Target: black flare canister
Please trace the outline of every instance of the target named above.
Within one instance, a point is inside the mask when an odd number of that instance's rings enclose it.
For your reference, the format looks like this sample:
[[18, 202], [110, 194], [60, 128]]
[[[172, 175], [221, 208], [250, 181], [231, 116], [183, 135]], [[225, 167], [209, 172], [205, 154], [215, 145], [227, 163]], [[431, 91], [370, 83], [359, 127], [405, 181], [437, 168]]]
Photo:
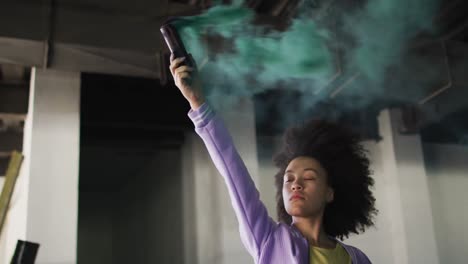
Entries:
[[191, 56], [187, 52], [183, 43], [174, 25], [172, 23], [177, 20], [173, 18], [166, 21], [160, 28], [160, 30], [164, 38], [167, 45], [171, 52], [174, 56], [174, 58], [186, 57], [186, 60], [182, 64], [192, 67], [193, 65]]

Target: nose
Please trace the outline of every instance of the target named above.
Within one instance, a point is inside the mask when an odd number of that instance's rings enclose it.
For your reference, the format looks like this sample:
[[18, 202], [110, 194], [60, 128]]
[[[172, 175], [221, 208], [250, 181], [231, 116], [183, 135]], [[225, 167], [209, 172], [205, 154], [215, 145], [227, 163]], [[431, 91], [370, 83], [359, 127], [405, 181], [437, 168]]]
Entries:
[[299, 181], [296, 181], [292, 184], [291, 189], [293, 191], [298, 191], [303, 189], [302, 185], [297, 182]]

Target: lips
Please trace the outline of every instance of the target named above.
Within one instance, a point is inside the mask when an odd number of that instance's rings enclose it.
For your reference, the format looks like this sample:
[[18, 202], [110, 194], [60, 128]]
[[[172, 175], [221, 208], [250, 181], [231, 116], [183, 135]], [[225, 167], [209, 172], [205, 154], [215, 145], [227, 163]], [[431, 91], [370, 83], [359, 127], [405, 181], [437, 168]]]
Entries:
[[295, 200], [304, 200], [304, 197], [301, 195], [297, 194], [293, 194], [290, 198], [290, 201]]

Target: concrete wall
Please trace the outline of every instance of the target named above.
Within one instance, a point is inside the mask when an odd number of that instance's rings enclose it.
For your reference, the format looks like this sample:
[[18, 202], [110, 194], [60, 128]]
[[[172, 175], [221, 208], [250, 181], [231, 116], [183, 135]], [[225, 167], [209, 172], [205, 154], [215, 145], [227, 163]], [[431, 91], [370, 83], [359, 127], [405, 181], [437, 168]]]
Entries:
[[32, 73], [29, 106], [24, 130], [23, 153], [25, 157], [11, 202], [6, 224], [4, 228], [2, 246], [3, 250], [0, 262], [9, 264], [18, 239], [40, 243], [40, 249], [36, 260], [37, 264], [58, 263], [76, 263], [76, 237], [78, 194], [79, 117], [79, 107], [80, 77], [79, 73], [33, 69]]
[[439, 263], [448, 263], [459, 264], [466, 263], [468, 256], [468, 230], [467, 226], [468, 220], [468, 192], [466, 191], [468, 184], [468, 147], [452, 145], [424, 144], [424, 150], [432, 208], [435, 233], [438, 245]]

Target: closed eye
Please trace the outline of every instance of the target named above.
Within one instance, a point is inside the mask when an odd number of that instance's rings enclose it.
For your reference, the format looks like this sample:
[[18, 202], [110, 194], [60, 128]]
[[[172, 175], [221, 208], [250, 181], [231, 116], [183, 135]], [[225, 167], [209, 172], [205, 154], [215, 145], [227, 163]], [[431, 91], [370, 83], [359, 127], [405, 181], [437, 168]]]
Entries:
[[284, 178], [284, 183], [288, 182], [292, 182], [294, 177], [294, 176], [289, 173], [287, 173], [286, 175], [285, 173], [283, 180]]

